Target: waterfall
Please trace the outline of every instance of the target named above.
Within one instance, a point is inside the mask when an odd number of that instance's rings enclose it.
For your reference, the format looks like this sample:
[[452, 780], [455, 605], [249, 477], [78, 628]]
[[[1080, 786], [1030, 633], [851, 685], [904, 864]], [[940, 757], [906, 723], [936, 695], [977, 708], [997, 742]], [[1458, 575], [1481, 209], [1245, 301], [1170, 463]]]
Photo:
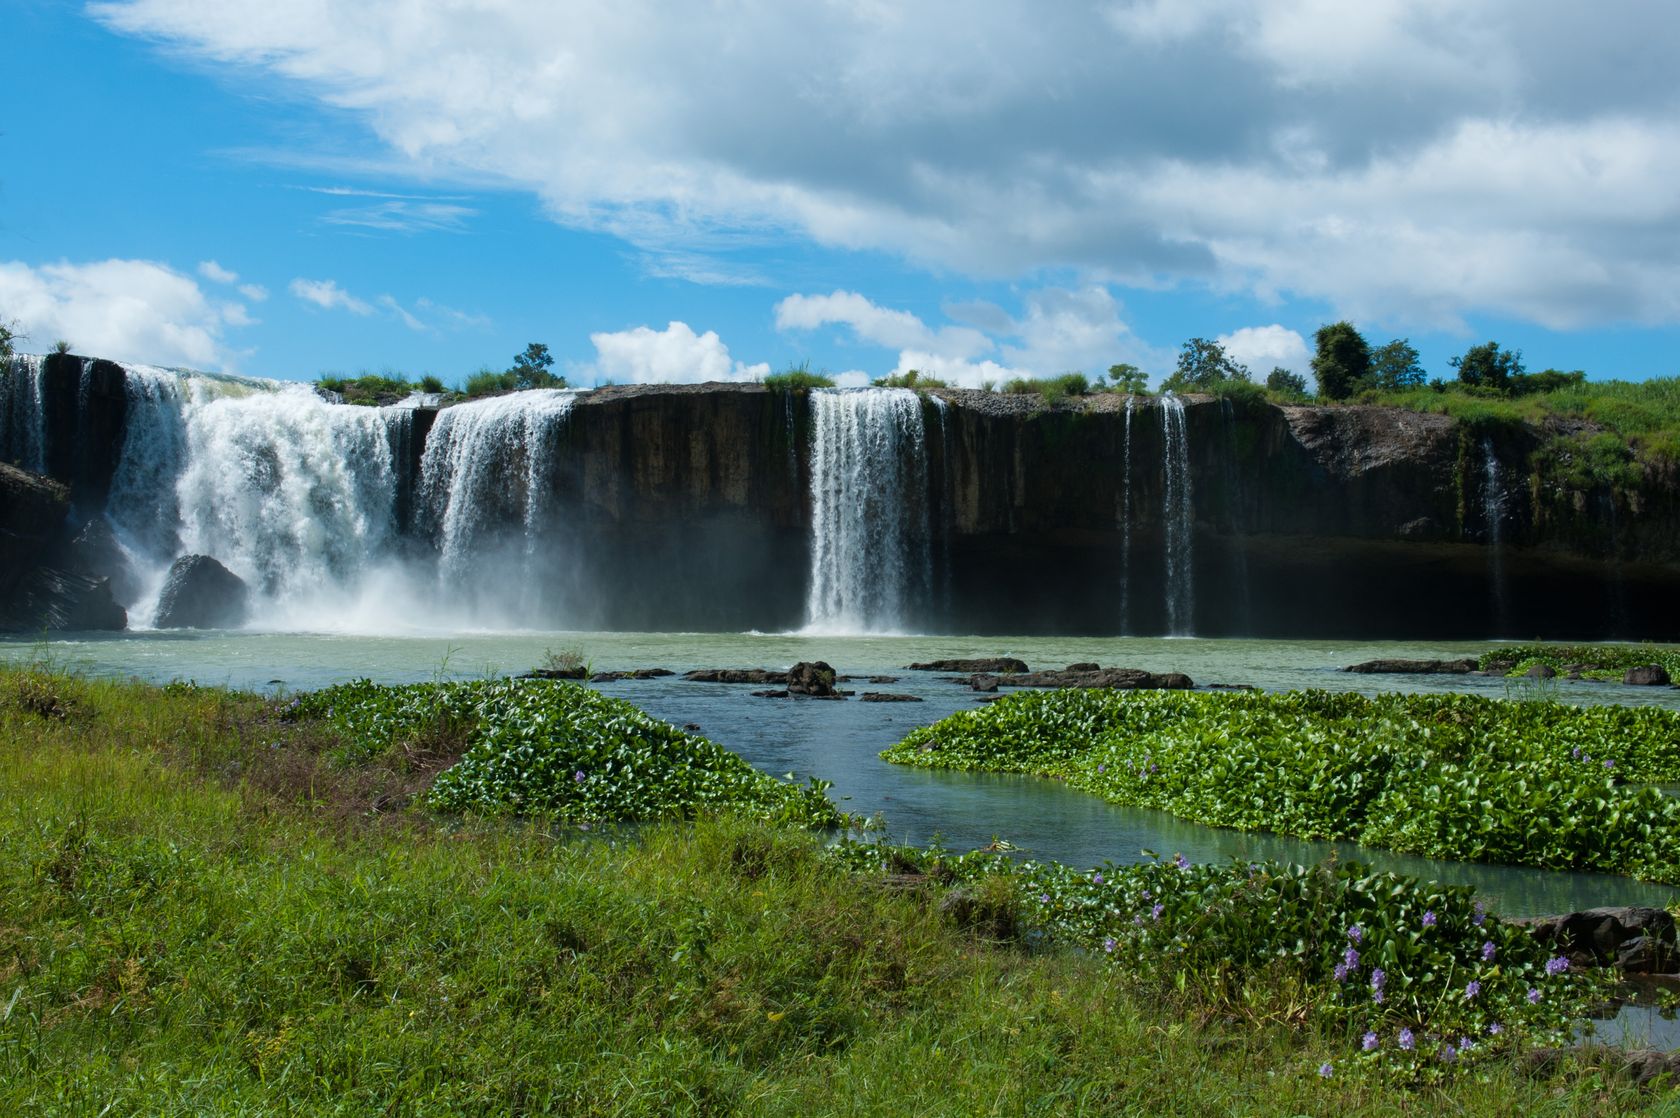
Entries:
[[1494, 607], [1496, 631], [1493, 636], [1504, 636], [1508, 631], [1508, 607], [1503, 566], [1502, 546], [1503, 524], [1506, 513], [1507, 496], [1501, 476], [1500, 466], [1490, 438], [1484, 437], [1481, 444], [1484, 469], [1483, 500], [1483, 514], [1487, 544], [1489, 549], [1489, 577]]
[[927, 459], [921, 397], [909, 389], [818, 390], [809, 393], [813, 426], [811, 468], [812, 528], [806, 630], [853, 633], [904, 631], [910, 610], [925, 601], [932, 584], [927, 495]]
[[37, 356], [18, 354], [9, 359], [0, 370], [4, 382], [0, 384], [0, 459], [36, 473], [44, 472], [45, 430], [42, 390], [43, 359]]
[[524, 528], [516, 549], [527, 562], [534, 557], [536, 534], [546, 525], [556, 436], [570, 412], [576, 392], [546, 388], [470, 402], [440, 411], [423, 451], [416, 501], [416, 517], [421, 530], [435, 537], [439, 551], [439, 577], [449, 587], [466, 577], [488, 547], [506, 550], [492, 535], [499, 526], [515, 521]]
[[1122, 557], [1120, 619], [1120, 632], [1122, 636], [1130, 635], [1131, 528], [1132, 516], [1131, 435], [1135, 396], [1128, 394], [1125, 401], [1122, 465], [1123, 481], [1122, 485], [1121, 536]]
[[1183, 402], [1169, 390], [1161, 399], [1163, 446], [1163, 523], [1167, 625], [1169, 636], [1192, 636], [1194, 622], [1193, 549], [1193, 510], [1186, 416]]

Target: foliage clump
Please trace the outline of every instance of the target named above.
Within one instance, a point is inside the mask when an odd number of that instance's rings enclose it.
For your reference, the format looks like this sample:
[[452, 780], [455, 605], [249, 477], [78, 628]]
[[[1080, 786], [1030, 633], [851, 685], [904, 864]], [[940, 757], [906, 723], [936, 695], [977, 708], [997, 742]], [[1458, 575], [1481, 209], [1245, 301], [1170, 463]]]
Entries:
[[436, 810], [461, 813], [538, 815], [583, 822], [648, 820], [725, 813], [818, 826], [837, 824], [841, 817], [825, 797], [820, 781], [801, 787], [780, 783], [722, 747], [657, 720], [628, 703], [573, 684], [542, 680], [510, 680], [392, 686], [361, 680], [303, 696], [296, 715], [325, 718], [345, 736], [352, 759], [377, 755], [412, 737], [448, 724], [463, 728], [468, 747], [458, 763], [438, 776], [424, 802]]
[[894, 373], [871, 381], [873, 387], [896, 388], [907, 388], [919, 391], [947, 388], [948, 383], [913, 368], [902, 373]]
[[1558, 672], [1577, 671], [1586, 679], [1621, 680], [1628, 669], [1659, 664], [1674, 678], [1680, 679], [1680, 650], [1645, 646], [1581, 646], [1530, 644], [1505, 646], [1488, 651], [1479, 658], [1478, 667], [1485, 671], [1498, 670], [1511, 677], [1523, 677], [1534, 666], [1544, 666]]
[[381, 406], [393, 403], [416, 392], [439, 393], [445, 391], [442, 379], [429, 374], [414, 381], [399, 374], [363, 374], [354, 378], [330, 375], [319, 378], [315, 383], [319, 389], [338, 394], [345, 404], [364, 406]]
[[1653, 708], [1569, 706], [1553, 702], [1503, 701], [1460, 695], [1362, 695], [1316, 691], [1240, 695], [1069, 690], [1015, 696], [916, 730], [881, 756], [890, 761], [933, 768], [1028, 773], [1053, 777], [1117, 803], [1159, 809], [1203, 824], [1357, 842], [1425, 856], [1609, 872], [1680, 884], [1680, 801], [1664, 795], [1650, 783], [1680, 780], [1680, 714]]
[[790, 366], [782, 372], [765, 376], [762, 381], [763, 385], [772, 391], [801, 392], [813, 389], [835, 388], [835, 381], [829, 376], [811, 371], [807, 363]]
[[981, 850], [954, 858], [937, 849], [925, 851], [854, 841], [837, 847], [832, 857], [858, 871], [913, 867], [959, 887], [1007, 880], [1028, 933], [1085, 949], [1130, 971], [1152, 974], [1165, 985], [1179, 975], [1212, 982], [1225, 1011], [1248, 1004], [1260, 990], [1296, 989], [1321, 1028], [1347, 1036], [1354, 1058], [1367, 1067], [1404, 1076], [1481, 1062], [1531, 1046], [1569, 1043], [1573, 1025], [1604, 986], [1602, 980], [1572, 970], [1519, 927], [1494, 918], [1467, 887], [1443, 885], [1333, 860], [1309, 867], [1273, 862], [1191, 863], [1182, 857], [1081, 872], [1054, 862], [1014, 862], [1001, 854]]

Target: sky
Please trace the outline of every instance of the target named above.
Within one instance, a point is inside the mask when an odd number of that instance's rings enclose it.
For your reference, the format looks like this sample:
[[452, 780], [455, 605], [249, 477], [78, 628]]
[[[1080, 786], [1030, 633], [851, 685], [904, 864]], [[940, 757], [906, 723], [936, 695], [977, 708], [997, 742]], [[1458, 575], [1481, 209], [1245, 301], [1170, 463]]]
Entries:
[[376, 371], [461, 380], [542, 341], [575, 384], [752, 379], [802, 363], [852, 384], [913, 368], [965, 386], [1130, 363], [1164, 377], [1186, 338], [1216, 338], [1261, 379], [1275, 366], [1307, 373], [1314, 330], [1346, 317], [1374, 344], [1408, 337], [1430, 376], [1451, 377], [1450, 358], [1487, 339], [1522, 352], [1527, 366], [1631, 379], [1680, 374], [1680, 82], [1680, 9], [1650, 0], [1249, 0], [712, 0], [389, 0], [376, 4], [321, 0], [0, 0], [9, 49], [0, 110], [0, 320], [15, 323], [31, 353], [65, 339], [77, 353], [293, 380]]

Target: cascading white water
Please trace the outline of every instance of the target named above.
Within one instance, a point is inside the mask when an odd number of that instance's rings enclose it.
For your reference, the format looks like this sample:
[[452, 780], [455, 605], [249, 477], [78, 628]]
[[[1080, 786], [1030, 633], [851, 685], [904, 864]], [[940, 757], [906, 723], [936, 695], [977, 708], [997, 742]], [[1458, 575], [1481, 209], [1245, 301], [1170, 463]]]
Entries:
[[1167, 627], [1169, 636], [1192, 636], [1194, 619], [1193, 546], [1193, 507], [1186, 416], [1183, 402], [1170, 391], [1161, 396], [1163, 444], [1163, 523]]
[[0, 438], [0, 458], [33, 472], [44, 471], [45, 438], [41, 380], [44, 360], [38, 356], [18, 354], [0, 365]]
[[921, 398], [909, 389], [821, 389], [809, 393], [813, 426], [811, 468], [812, 528], [806, 630], [815, 632], [860, 633], [904, 631], [912, 606], [931, 590], [931, 555], [927, 499], [927, 457]]
[[1121, 513], [1122, 553], [1120, 631], [1122, 636], [1130, 635], [1131, 526], [1132, 516], [1131, 437], [1134, 397], [1128, 393], [1125, 401], [1122, 467], [1123, 478], [1122, 487], [1123, 496]]
[[516, 521], [524, 526], [520, 547], [529, 559], [538, 529], [545, 524], [556, 437], [572, 406], [576, 393], [563, 390], [535, 390], [458, 405], [441, 411], [428, 437], [422, 459], [416, 501], [416, 518], [422, 530], [435, 536], [440, 553], [438, 574], [447, 585], [462, 579], [491, 542], [487, 536], [496, 526]]
[[1499, 463], [1490, 438], [1484, 437], [1481, 444], [1484, 477], [1483, 492], [1483, 516], [1489, 556], [1489, 575], [1497, 630], [1493, 636], [1504, 636], [1508, 630], [1508, 613], [1502, 551], [1503, 522], [1506, 514], [1507, 497], [1501, 475]]

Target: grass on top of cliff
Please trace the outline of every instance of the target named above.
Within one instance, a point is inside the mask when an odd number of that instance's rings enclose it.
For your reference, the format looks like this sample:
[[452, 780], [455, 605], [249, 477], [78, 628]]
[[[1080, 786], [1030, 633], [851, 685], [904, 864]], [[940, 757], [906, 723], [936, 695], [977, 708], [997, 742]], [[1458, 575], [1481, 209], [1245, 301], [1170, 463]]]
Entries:
[[0, 680], [0, 1064], [0, 1113], [33, 1114], [1026, 1114], [1599, 1114], [1671, 1106], [1672, 1095], [1639, 1092], [1589, 1059], [1534, 1069], [1495, 1060], [1449, 1082], [1405, 1085], [1342, 1068], [1347, 1039], [1305, 1024], [1288, 983], [1254, 984], [1237, 1004], [1182, 969], [1172, 980], [1077, 953], [1033, 950], [939, 904], [937, 888], [892, 889], [840, 867], [810, 831], [732, 817], [661, 823], [609, 836], [510, 820], [452, 822], [391, 808], [388, 798], [460, 747], [445, 736], [345, 768], [321, 762], [348, 744], [330, 724], [281, 720], [262, 697], [5, 671]]
[[1402, 391], [1366, 394], [1360, 401], [1448, 415], [1471, 424], [1520, 422], [1541, 425], [1550, 420], [1578, 420], [1598, 426], [1635, 445], [1643, 455], [1656, 455], [1680, 461], [1680, 378], [1668, 377], [1636, 381], [1588, 381], [1548, 391], [1513, 397], [1471, 392], [1451, 383], [1439, 390], [1423, 387]]

